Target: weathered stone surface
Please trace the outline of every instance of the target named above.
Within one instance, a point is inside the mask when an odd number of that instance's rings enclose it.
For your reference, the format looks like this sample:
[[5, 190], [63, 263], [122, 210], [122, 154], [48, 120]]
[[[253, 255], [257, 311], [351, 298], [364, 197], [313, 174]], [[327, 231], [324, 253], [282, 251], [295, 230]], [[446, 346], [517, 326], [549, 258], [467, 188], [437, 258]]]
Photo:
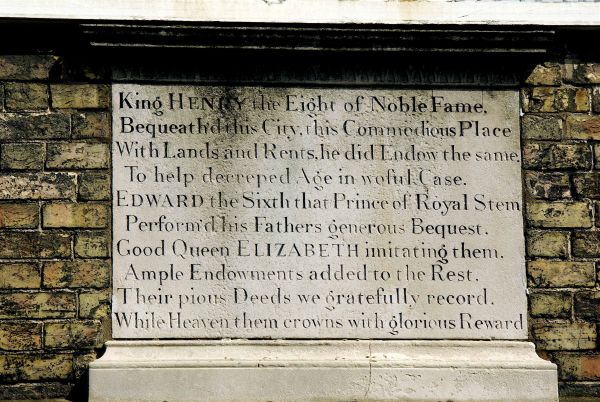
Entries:
[[96, 203], [53, 203], [44, 205], [42, 211], [43, 228], [104, 228], [108, 225], [109, 217], [109, 209], [107, 205]]
[[600, 292], [596, 291], [582, 291], [575, 293], [575, 316], [579, 318], [588, 319], [586, 320], [596, 321], [600, 320]]
[[110, 313], [111, 293], [107, 290], [100, 291], [82, 292], [79, 295], [79, 314], [81, 318], [98, 319], [105, 319], [110, 317]]
[[54, 291], [52, 292], [17, 292], [0, 294], [0, 318], [70, 318], [75, 317], [77, 309], [75, 293]]
[[587, 381], [591, 381], [600, 380], [600, 354], [596, 353], [557, 353], [555, 357], [557, 363], [559, 367], [559, 377], [564, 380]]
[[34, 83], [5, 83], [5, 101], [6, 109], [10, 111], [35, 110], [46, 110], [48, 107], [48, 88], [46, 84]]
[[586, 232], [574, 232], [572, 238], [573, 243], [572, 246], [572, 252], [574, 256], [581, 257], [600, 257], [600, 231], [590, 231]]
[[3, 144], [0, 149], [0, 169], [26, 170], [42, 170], [44, 166], [45, 152], [45, 145], [40, 143], [12, 143], [10, 144]]
[[550, 87], [534, 87], [536, 88], [524, 89], [523, 94], [524, 98], [523, 103], [523, 107], [526, 112], [585, 112], [590, 110], [589, 95], [588, 90], [583, 88], [563, 87], [558, 88]]
[[532, 201], [527, 203], [526, 212], [526, 216], [527, 220], [532, 227], [561, 228], [588, 228], [592, 226], [592, 217], [590, 204], [586, 202], [554, 202]]
[[531, 85], [540, 85], [557, 86], [561, 84], [562, 77], [561, 66], [557, 63], [544, 63], [536, 65], [532, 72], [530, 73], [525, 82]]
[[530, 302], [530, 311], [532, 316], [536, 317], [559, 318], [570, 318], [572, 306], [572, 296], [570, 292], [545, 292], [537, 291], [530, 294], [529, 298]]
[[595, 323], [583, 323], [564, 321], [555, 321], [549, 322], [541, 321], [537, 321], [532, 324], [531, 332], [538, 348], [545, 350], [587, 350], [595, 348], [597, 336]]
[[36, 228], [39, 224], [39, 205], [35, 203], [31, 203], [17, 204], [12, 203], [8, 204], [0, 204], [0, 228], [9, 228], [13, 229], [20, 228]]
[[106, 112], [100, 112], [86, 111], [88, 112], [77, 113], [72, 115], [73, 134], [74, 138], [110, 138], [111, 130], [111, 123], [110, 114]]
[[573, 181], [576, 195], [580, 197], [595, 198], [600, 198], [600, 172], [594, 172], [592, 173], [579, 173], [573, 175]]
[[549, 115], [536, 115], [528, 114], [522, 117], [522, 134], [524, 139], [533, 140], [560, 140], [563, 136], [564, 126], [564, 122], [561, 116]]
[[594, 161], [595, 159], [594, 167], [595, 169], [600, 170], [600, 144], [594, 144], [593, 148], [594, 150]]
[[91, 143], [78, 143], [55, 143], [47, 145], [47, 152], [46, 167], [56, 169], [83, 169], [108, 168], [110, 159], [109, 152], [109, 148], [107, 144]]
[[8, 322], [4, 321], [0, 321], [0, 349], [13, 351], [22, 350], [33, 350], [42, 348], [42, 323], [38, 322], [24, 321], [12, 321]]
[[20, 263], [2, 262], [0, 265], [0, 289], [39, 288], [41, 284], [41, 276], [39, 268], [36, 263]]
[[49, 379], [67, 379], [72, 371], [72, 355], [68, 354], [8, 354], [0, 355], [0, 367], [3, 367], [3, 371], [0, 375], [0, 378], [5, 381], [17, 381], [21, 380], [34, 381]]
[[600, 116], [592, 115], [578, 115], [572, 114], [567, 117], [567, 125], [566, 138], [572, 139], [589, 140], [600, 140]]
[[107, 257], [110, 255], [110, 236], [108, 232], [85, 232], [81, 231], [76, 234], [74, 249], [75, 255], [78, 257], [88, 258]]
[[4, 114], [0, 114], [0, 140], [23, 140], [46, 139], [66, 139], [70, 137], [70, 120], [68, 115], [57, 113], [31, 114], [19, 114], [8, 113]]
[[551, 199], [569, 198], [571, 195], [569, 177], [567, 173], [547, 173], [543, 172], [527, 171], [525, 174], [525, 186], [528, 195], [536, 198]]
[[23, 258], [63, 258], [71, 256], [71, 235], [55, 233], [25, 232], [4, 232], [0, 238], [0, 258], [12, 258], [16, 259]]
[[538, 169], [542, 170], [563, 169], [590, 169], [592, 161], [590, 145], [580, 143], [549, 143], [531, 142], [524, 145], [523, 149], [524, 165], [525, 169]]
[[16, 173], [0, 174], [0, 199], [9, 200], [25, 199], [38, 200], [69, 199], [76, 196], [77, 178], [75, 174], [62, 172], [48, 173]]
[[578, 84], [596, 84], [600, 83], [600, 64], [596, 63], [579, 63], [565, 63], [565, 81], [572, 82]]
[[63, 349], [68, 348], [72, 349], [85, 348], [91, 348], [100, 346], [102, 342], [101, 329], [100, 321], [84, 320], [86, 321], [76, 321], [53, 323], [48, 323], [44, 325], [44, 348], [59, 348]]
[[0, 80], [43, 80], [48, 79], [50, 70], [59, 59], [57, 56], [49, 55], [4, 55], [0, 57]]
[[79, 198], [83, 200], [110, 200], [111, 194], [111, 187], [110, 174], [107, 172], [101, 172], [91, 171], [89, 172], [82, 172], [79, 176]]
[[110, 283], [110, 275], [111, 265], [109, 260], [94, 259], [94, 260], [56, 261], [44, 263], [43, 287], [48, 288], [72, 288], [83, 287], [100, 288], [107, 287]]
[[527, 254], [532, 257], [546, 257], [563, 258], [568, 256], [569, 235], [568, 232], [550, 231], [529, 230], [526, 237], [527, 245]]
[[107, 108], [109, 105], [109, 91], [107, 85], [99, 84], [51, 84], [52, 104], [53, 108], [88, 109]]
[[551, 260], [537, 260], [527, 262], [528, 280], [530, 286], [547, 288], [552, 287], [590, 287], [595, 285], [596, 278], [595, 271], [595, 267], [593, 262], [549, 261]]

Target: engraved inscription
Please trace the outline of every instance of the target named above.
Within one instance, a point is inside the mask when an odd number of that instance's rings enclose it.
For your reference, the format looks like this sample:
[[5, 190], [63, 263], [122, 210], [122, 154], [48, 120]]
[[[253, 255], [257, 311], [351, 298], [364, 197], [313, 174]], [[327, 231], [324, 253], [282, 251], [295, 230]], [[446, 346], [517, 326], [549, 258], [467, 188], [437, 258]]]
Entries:
[[114, 264], [113, 329], [115, 338], [270, 338], [523, 339], [527, 336], [518, 109], [518, 94], [513, 90], [421, 90], [121, 85], [113, 85], [113, 256]]

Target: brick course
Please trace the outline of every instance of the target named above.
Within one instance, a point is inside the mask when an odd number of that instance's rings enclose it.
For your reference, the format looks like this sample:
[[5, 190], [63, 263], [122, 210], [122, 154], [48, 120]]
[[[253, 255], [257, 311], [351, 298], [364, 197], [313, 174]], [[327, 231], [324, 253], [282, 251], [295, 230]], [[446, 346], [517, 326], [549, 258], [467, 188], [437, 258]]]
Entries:
[[[558, 364], [560, 396], [586, 397], [600, 396], [600, 363], [598, 341], [598, 322], [600, 315], [600, 294], [597, 275], [600, 259], [600, 209], [598, 202], [600, 195], [600, 114], [599, 63], [570, 62], [563, 63], [561, 83], [551, 79], [529, 79], [526, 85], [532, 85], [522, 91], [524, 115], [522, 119], [522, 132], [525, 176], [527, 260], [531, 325], [530, 337], [537, 347], [539, 354]], [[548, 68], [535, 68], [534, 78]]]
[[110, 336], [110, 295], [111, 271], [110, 248], [110, 160], [109, 145], [111, 129], [109, 106], [109, 85], [101, 83], [69, 82], [70, 75], [62, 72], [65, 66], [61, 57], [52, 55], [0, 55], [0, 368], [0, 399], [84, 398], [85, 390], [77, 390], [89, 362], [96, 358], [99, 349]]

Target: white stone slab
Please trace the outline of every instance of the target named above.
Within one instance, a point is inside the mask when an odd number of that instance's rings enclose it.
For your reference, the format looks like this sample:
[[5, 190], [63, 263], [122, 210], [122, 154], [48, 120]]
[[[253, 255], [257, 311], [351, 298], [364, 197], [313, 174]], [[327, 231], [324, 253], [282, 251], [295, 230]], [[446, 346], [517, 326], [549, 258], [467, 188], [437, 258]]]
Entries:
[[405, 90], [113, 85], [113, 262], [113, 334], [117, 338], [282, 338], [501, 339], [525, 339], [527, 335], [518, 106], [518, 93], [513, 90]]
[[[522, 339], [526, 337], [521, 194], [520, 181], [520, 159], [516, 91], [416, 91], [132, 86], [115, 84], [113, 92], [114, 116], [113, 172], [114, 282], [113, 327], [115, 337], [138, 337], [419, 338]], [[443, 112], [444, 102], [469, 104], [472, 113]], [[136, 109], [146, 99], [164, 103], [163, 109]], [[479, 160], [496, 152], [505, 160], [491, 162]], [[276, 110], [262, 110], [264, 104], [277, 102]], [[482, 136], [489, 127], [497, 136]], [[389, 112], [400, 106], [407, 112]]]
[[90, 372], [90, 401], [290, 401], [334, 401], [349, 400], [372, 401], [436, 401], [443, 400], [468, 401], [558, 401], [555, 365], [536, 357], [532, 344], [524, 342], [496, 341], [224, 341], [128, 341], [109, 342], [106, 355], [92, 364]]

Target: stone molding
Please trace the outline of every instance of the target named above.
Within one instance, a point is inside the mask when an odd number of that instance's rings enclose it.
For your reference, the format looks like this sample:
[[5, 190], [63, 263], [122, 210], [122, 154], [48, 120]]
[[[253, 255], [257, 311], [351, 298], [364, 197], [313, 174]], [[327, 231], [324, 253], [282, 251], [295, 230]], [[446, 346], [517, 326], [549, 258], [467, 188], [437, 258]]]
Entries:
[[418, 1], [405, 2], [377, 0], [346, 1], [330, 0], [295, 0], [291, 1], [241, 0], [201, 0], [192, 2], [183, 0], [98, 0], [94, 1], [78, 0], [61, 0], [50, 2], [43, 0], [31, 0], [27, 2], [11, 0], [0, 3], [0, 15], [9, 18], [100, 20], [155, 21], [280, 23], [304, 23], [327, 24], [333, 23], [378, 24], [409, 24], [413, 25], [446, 24], [471, 25], [475, 24], [498, 25], [597, 26], [600, 4], [595, 2], [569, 2], [467, 1], [452, 2], [446, 1]]

